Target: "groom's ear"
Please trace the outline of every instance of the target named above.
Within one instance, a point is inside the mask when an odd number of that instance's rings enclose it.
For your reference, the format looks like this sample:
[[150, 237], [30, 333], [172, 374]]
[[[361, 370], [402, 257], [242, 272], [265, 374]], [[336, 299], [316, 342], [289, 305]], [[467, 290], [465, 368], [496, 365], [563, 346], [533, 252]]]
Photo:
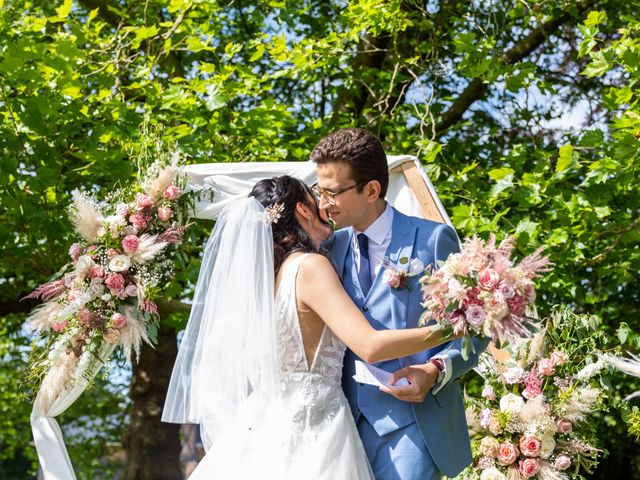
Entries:
[[377, 180], [371, 180], [365, 185], [364, 190], [365, 197], [368, 203], [373, 203], [380, 198], [381, 188], [381, 183]]

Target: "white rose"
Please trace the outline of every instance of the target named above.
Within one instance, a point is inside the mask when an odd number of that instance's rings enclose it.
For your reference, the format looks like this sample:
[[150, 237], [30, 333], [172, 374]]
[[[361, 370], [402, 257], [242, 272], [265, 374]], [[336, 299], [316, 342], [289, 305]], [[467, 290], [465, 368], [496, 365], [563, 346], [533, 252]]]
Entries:
[[501, 398], [500, 403], [500, 410], [503, 412], [509, 412], [514, 414], [518, 414], [524, 406], [524, 400], [521, 396], [511, 393], [510, 393]]
[[525, 377], [525, 372], [522, 368], [518, 367], [511, 367], [502, 375], [507, 383], [512, 385], [521, 382]]
[[413, 274], [416, 273], [423, 273], [425, 269], [424, 263], [418, 258], [414, 258], [410, 263], [409, 269], [409, 273]]
[[544, 459], [548, 459], [551, 455], [556, 447], [556, 443], [552, 435], [545, 435], [540, 438], [541, 445], [540, 452], [540, 457]]
[[505, 480], [508, 478], [507, 477], [495, 467], [494, 467], [483, 470], [479, 480]]
[[128, 270], [131, 264], [130, 256], [122, 255], [116, 255], [109, 261], [109, 269], [114, 272], [120, 272]]

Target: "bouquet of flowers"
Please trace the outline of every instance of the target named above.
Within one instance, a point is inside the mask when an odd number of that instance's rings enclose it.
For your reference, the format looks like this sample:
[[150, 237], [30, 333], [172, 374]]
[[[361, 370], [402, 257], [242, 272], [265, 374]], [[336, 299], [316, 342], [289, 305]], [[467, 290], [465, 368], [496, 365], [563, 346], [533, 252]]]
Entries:
[[160, 155], [158, 160], [139, 174], [139, 181], [130, 188], [113, 192], [106, 201], [98, 202], [81, 192], [74, 192], [71, 218], [80, 239], [69, 248], [70, 261], [49, 281], [24, 298], [39, 299], [45, 302], [33, 310], [27, 319], [28, 327], [50, 337], [44, 356], [32, 365], [36, 382], [41, 375], [54, 371], [55, 375], [47, 375], [43, 389], [48, 391], [51, 399], [63, 388], [81, 377], [101, 352], [108, 352], [120, 345], [129, 359], [132, 351], [139, 355], [142, 342], [155, 343], [159, 316], [155, 301], [164, 286], [172, 277], [176, 248], [182, 241], [188, 208], [192, 207], [197, 192], [183, 193], [184, 179], [177, 176], [178, 154]]
[[445, 335], [462, 335], [462, 353], [466, 360], [473, 347], [470, 336], [490, 337], [496, 345], [523, 337], [530, 337], [535, 328], [535, 319], [525, 316], [525, 308], [535, 301], [535, 289], [533, 281], [541, 272], [548, 270], [550, 263], [547, 257], [541, 256], [542, 247], [515, 265], [510, 257], [514, 246], [514, 239], [508, 238], [497, 245], [493, 234], [485, 244], [477, 235], [465, 241], [460, 252], [451, 255], [435, 271], [429, 270], [421, 279], [425, 310], [421, 319], [421, 325], [434, 319], [445, 331]]
[[591, 414], [603, 406], [604, 392], [593, 379], [606, 365], [598, 356], [598, 347], [603, 333], [595, 331], [595, 323], [593, 317], [576, 315], [567, 308], [555, 309], [547, 330], [539, 332], [532, 340], [524, 341], [516, 348], [510, 361], [503, 365], [492, 360], [485, 370], [485, 384], [480, 398], [465, 398], [474, 460], [472, 465], [463, 472], [462, 479], [500, 480], [519, 479], [565, 480], [577, 476], [580, 469], [588, 472], [596, 464], [600, 450], [594, 447], [588, 419]]

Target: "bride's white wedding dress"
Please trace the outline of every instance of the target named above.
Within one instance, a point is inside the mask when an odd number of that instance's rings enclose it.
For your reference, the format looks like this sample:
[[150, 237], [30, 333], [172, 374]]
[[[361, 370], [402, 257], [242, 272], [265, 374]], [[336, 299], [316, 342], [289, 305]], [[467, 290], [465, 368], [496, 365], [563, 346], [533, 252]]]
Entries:
[[[276, 401], [262, 402], [258, 391], [251, 395], [236, 424], [218, 435], [214, 443], [189, 479], [191, 480], [246, 479], [262, 478], [266, 479], [345, 480], [372, 480], [373, 476], [346, 399], [341, 388], [342, 362], [346, 346], [325, 326], [311, 366], [307, 363], [296, 305], [296, 276], [304, 254], [285, 262], [276, 296], [276, 303], [281, 394]], [[211, 380], [215, 382], [215, 371]]]

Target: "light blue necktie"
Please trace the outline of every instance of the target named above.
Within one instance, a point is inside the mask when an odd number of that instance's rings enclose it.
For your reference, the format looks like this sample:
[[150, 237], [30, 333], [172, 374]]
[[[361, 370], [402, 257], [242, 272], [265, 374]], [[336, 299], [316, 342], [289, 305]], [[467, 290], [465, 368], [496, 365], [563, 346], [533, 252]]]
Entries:
[[357, 237], [360, 252], [359, 259], [359, 264], [358, 277], [360, 285], [365, 296], [367, 295], [372, 285], [370, 270], [370, 266], [368, 246], [368, 237], [363, 233], [359, 233]]

